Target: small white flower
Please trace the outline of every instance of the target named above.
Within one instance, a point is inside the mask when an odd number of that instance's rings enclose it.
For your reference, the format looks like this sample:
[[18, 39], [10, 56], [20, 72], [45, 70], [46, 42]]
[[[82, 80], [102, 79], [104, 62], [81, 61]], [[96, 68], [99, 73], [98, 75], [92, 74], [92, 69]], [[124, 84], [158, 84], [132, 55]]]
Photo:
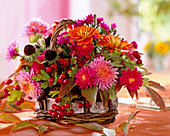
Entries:
[[103, 134], [98, 133], [94, 132], [93, 131], [92, 136], [102, 136]]

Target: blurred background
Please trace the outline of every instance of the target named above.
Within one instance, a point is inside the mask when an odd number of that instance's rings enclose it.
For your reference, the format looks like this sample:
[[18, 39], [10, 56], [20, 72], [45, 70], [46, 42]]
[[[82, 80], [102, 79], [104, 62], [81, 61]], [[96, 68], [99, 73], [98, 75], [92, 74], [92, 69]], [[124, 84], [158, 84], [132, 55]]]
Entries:
[[151, 70], [160, 72], [164, 71], [169, 70], [170, 66], [170, 7], [170, 0], [7, 0], [9, 1], [0, 0], [0, 6], [1, 4], [0, 13], [0, 39], [1, 43], [0, 52], [0, 79], [5, 79], [18, 67], [19, 61], [15, 60], [8, 62], [5, 59], [6, 52], [9, 45], [12, 41], [16, 40], [20, 43], [20, 47], [26, 45], [28, 41], [23, 37], [19, 36], [22, 32], [22, 26], [28, 22], [31, 18], [36, 17], [41, 17], [42, 20], [52, 25], [54, 20], [60, 20], [63, 18], [81, 19], [91, 13], [93, 14], [97, 14], [98, 17], [104, 17], [106, 22], [110, 25], [112, 23], [117, 23], [117, 30], [121, 37], [125, 38], [128, 42], [135, 41], [138, 43], [138, 51], [145, 54], [142, 57], [144, 63], [147, 68]]

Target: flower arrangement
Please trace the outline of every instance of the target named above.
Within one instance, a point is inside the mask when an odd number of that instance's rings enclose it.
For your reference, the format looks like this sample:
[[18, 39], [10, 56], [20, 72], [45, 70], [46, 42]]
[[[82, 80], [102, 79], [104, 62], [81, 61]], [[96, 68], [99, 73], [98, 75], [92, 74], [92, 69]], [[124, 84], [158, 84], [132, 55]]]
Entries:
[[59, 22], [55, 21], [51, 27], [40, 19], [34, 18], [27, 24], [23, 27], [24, 29], [22, 36], [27, 37], [30, 42], [24, 48], [24, 55], [20, 54], [18, 46], [20, 44], [16, 41], [12, 42], [8, 49], [6, 57], [8, 61], [21, 57], [21, 62], [18, 68], [7, 80], [3, 82], [5, 84], [1, 88], [4, 92], [4, 97], [8, 97], [8, 101], [12, 103], [12, 102], [19, 106], [23, 103], [24, 99], [36, 99], [36, 100], [48, 98], [55, 98], [55, 102], [51, 106], [48, 112], [49, 116], [60, 120], [68, 116], [74, 116], [75, 111], [72, 107], [73, 100], [79, 100], [77, 105], [79, 109], [83, 107], [88, 109], [99, 100], [103, 102], [104, 107], [108, 107], [108, 102], [115, 99], [117, 93], [122, 87], [126, 87], [132, 99], [135, 95], [138, 99], [138, 91], [143, 85], [158, 106], [165, 110], [165, 106], [161, 98], [150, 86], [163, 90], [165, 89], [161, 85], [144, 77], [148, 72], [143, 66], [141, 58], [142, 53], [137, 52], [138, 45], [135, 41], [128, 43], [124, 38], [120, 38], [117, 32], [115, 23], [111, 24], [111, 27], [105, 23], [103, 18], [90, 14], [83, 19], [74, 21], [70, 19], [64, 19]]

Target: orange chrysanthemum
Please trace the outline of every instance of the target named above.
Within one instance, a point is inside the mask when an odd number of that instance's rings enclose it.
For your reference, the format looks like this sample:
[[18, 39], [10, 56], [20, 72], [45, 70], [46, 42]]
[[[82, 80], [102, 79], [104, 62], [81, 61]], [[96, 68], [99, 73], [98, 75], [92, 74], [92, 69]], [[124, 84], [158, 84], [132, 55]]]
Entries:
[[126, 41], [120, 41], [118, 36], [114, 36], [114, 37], [113, 39], [113, 35], [107, 35], [109, 36], [104, 36], [99, 40], [99, 44], [106, 47], [107, 48], [109, 52], [114, 52], [115, 49], [125, 50], [129, 50], [131, 47], [131, 49], [134, 48], [132, 44], [130, 44]]
[[93, 36], [97, 37], [95, 38], [100, 38], [102, 36], [99, 32], [99, 30], [94, 28], [95, 27], [88, 27], [85, 25], [82, 26], [74, 28], [76, 29], [70, 30], [69, 31], [69, 35], [71, 40], [72, 40], [74, 39], [77, 43], [77, 45], [88, 44], [92, 44], [93, 40]]

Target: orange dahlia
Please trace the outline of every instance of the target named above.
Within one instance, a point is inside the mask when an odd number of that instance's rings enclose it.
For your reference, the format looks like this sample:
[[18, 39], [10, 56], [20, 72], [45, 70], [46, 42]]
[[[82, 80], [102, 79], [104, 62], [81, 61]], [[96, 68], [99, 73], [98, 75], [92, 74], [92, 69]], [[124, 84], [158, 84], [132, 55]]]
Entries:
[[107, 35], [109, 36], [104, 36], [99, 40], [99, 44], [106, 47], [107, 48], [109, 52], [114, 52], [115, 49], [126, 50], [128, 50], [134, 48], [133, 45], [134, 44], [130, 44], [126, 41], [120, 41], [118, 36], [114, 36], [113, 38], [113, 35]]
[[99, 32], [99, 30], [94, 28], [95, 27], [88, 27], [85, 25], [82, 26], [74, 28], [76, 29], [69, 30], [69, 35], [71, 40], [72, 40], [74, 39], [77, 43], [77, 45], [90, 44], [92, 44], [94, 35], [96, 38], [100, 38], [102, 36]]

